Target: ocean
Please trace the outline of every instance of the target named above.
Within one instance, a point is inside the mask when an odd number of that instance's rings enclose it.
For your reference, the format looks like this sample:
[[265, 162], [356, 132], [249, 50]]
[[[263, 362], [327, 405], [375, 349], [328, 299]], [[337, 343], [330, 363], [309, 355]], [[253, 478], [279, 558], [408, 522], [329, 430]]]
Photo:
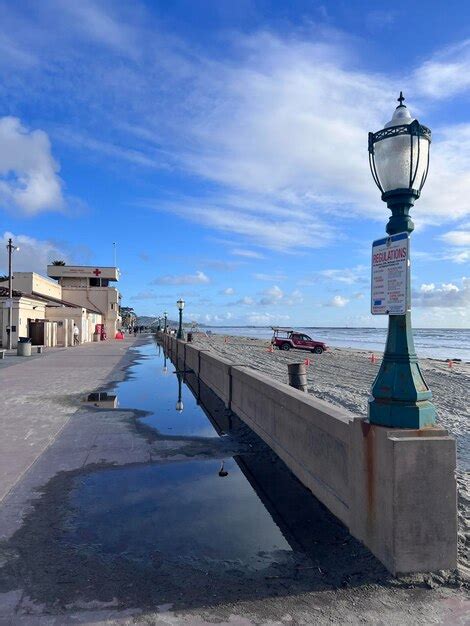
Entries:
[[[414, 329], [413, 333], [416, 351], [419, 357], [442, 359], [460, 359], [465, 362], [470, 362], [470, 329]], [[379, 353], [384, 351], [387, 333], [387, 329], [367, 328], [340, 328], [318, 327], [301, 327], [296, 328], [314, 338], [324, 342], [329, 346], [370, 350]], [[265, 339], [270, 339], [272, 335], [271, 327], [247, 327], [208, 327], [203, 329], [219, 334], [243, 336]]]

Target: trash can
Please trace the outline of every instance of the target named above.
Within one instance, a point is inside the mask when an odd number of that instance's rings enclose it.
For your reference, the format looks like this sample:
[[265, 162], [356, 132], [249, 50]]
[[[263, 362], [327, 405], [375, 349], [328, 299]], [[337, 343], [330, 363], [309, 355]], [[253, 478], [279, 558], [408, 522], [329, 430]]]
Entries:
[[193, 340], [193, 334], [192, 332], [188, 332], [187, 335], [187, 340], [188, 342], [192, 342]]
[[93, 332], [93, 342], [99, 342], [100, 340], [100, 333], [95, 332], [94, 334]]
[[288, 371], [289, 385], [295, 388], [305, 392], [307, 391], [307, 372], [305, 363], [292, 363], [288, 365]]
[[31, 339], [27, 337], [21, 337], [18, 339], [17, 350], [17, 356], [31, 356]]

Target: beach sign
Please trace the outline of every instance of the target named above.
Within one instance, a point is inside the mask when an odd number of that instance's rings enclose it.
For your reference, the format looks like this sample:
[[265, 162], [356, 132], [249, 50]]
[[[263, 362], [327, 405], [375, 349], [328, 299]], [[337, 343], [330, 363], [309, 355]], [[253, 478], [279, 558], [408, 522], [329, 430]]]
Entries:
[[371, 314], [376, 315], [405, 315], [408, 308], [409, 240], [409, 234], [404, 232], [373, 241], [372, 247], [371, 296]]

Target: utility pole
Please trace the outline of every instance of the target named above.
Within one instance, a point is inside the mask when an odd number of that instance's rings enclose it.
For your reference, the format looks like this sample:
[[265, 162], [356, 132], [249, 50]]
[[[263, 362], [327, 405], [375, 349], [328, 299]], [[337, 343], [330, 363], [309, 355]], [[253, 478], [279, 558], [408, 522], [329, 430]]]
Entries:
[[7, 347], [10, 351], [12, 348], [12, 323], [13, 293], [13, 289], [12, 282], [13, 278], [12, 271], [12, 254], [13, 250], [19, 250], [19, 247], [13, 245], [11, 237], [9, 238], [7, 246], [8, 254], [8, 277], [9, 297], [8, 320], [7, 343]]

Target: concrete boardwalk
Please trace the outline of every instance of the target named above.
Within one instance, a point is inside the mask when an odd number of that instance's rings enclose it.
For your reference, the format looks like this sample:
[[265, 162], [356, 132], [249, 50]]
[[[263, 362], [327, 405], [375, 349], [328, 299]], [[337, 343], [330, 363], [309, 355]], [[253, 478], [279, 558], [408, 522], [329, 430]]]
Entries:
[[127, 337], [124, 341], [115, 341], [85, 344], [72, 348], [47, 350], [42, 354], [30, 358], [24, 357], [8, 356], [0, 362], [0, 410], [2, 433], [0, 440], [0, 502], [44, 451], [56, 438], [72, 414], [76, 412], [84, 395], [104, 385], [130, 348], [138, 339]]
[[[469, 605], [464, 591], [457, 586], [436, 586], [435, 581], [391, 581], [370, 555], [357, 556], [358, 546], [341, 533], [337, 548], [353, 569], [364, 565], [372, 570], [366, 584], [342, 586], [342, 562], [327, 575], [324, 562], [306, 563], [291, 578], [281, 569], [259, 587], [241, 571], [238, 585], [215, 592], [216, 583], [201, 569], [192, 579], [189, 568], [171, 566], [171, 560], [162, 561], [162, 569], [155, 568], [154, 579], [149, 579], [138, 558], [123, 559], [120, 551], [102, 555], [99, 545], [81, 547], [62, 539], [75, 510], [69, 498], [75, 487], [103, 469], [113, 471], [118, 481], [124, 468], [143, 468], [155, 464], [176, 463], [182, 460], [231, 458], [246, 447], [256, 457], [258, 450], [250, 438], [242, 445], [228, 437], [186, 437], [158, 436], [145, 430], [136, 418], [143, 413], [130, 409], [100, 410], [82, 402], [87, 394], [125, 379], [128, 366], [136, 359], [134, 348], [150, 338], [141, 336], [120, 342], [89, 344], [72, 349], [49, 351], [39, 358], [11, 361], [0, 369], [0, 558], [0, 626], [87, 624], [206, 625], [217, 623], [232, 626], [344, 623], [401, 624], [467, 624]], [[146, 499], [144, 486], [131, 495]], [[113, 507], [107, 513], [111, 525], [115, 515]], [[329, 553], [336, 546], [325, 543], [324, 550]], [[98, 506], [106, 503], [97, 496]]]

